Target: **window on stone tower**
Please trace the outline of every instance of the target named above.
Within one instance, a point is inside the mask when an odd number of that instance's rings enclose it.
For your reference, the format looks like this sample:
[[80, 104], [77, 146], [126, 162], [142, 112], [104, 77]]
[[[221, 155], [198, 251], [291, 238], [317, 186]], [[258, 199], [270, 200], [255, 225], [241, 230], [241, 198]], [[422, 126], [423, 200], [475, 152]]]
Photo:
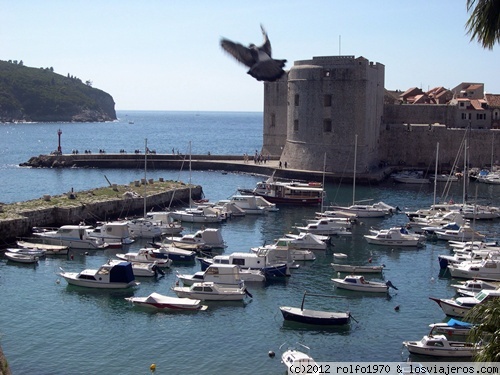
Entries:
[[326, 95], [324, 95], [324, 106], [327, 107], [331, 107], [332, 103], [332, 95], [328, 94]]
[[275, 127], [276, 125], [276, 117], [274, 113], [272, 113], [271, 116], [271, 120], [270, 127]]
[[332, 120], [330, 119], [324, 119], [323, 124], [323, 132], [332, 132]]
[[299, 106], [299, 95], [297, 94], [295, 94], [294, 100], [294, 104], [295, 106]]
[[296, 118], [296, 120], [294, 120], [294, 131], [297, 132], [298, 132], [299, 128], [299, 122]]

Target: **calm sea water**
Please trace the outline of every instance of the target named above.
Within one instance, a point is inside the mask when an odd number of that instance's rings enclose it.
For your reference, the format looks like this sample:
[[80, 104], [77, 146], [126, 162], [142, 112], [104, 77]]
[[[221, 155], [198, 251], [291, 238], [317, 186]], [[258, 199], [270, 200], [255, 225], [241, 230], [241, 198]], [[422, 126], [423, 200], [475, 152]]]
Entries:
[[[105, 250], [86, 254], [75, 252], [72, 260], [65, 257], [47, 257], [37, 267], [0, 262], [0, 342], [14, 374], [148, 374], [150, 365], [155, 362], [158, 374], [285, 374], [285, 368], [278, 357], [285, 348], [299, 342], [310, 347], [312, 356], [319, 361], [399, 361], [409, 356], [402, 346], [402, 340], [418, 339], [428, 332], [428, 324], [447, 319], [429, 296], [448, 297], [453, 295], [450, 278], [439, 276], [438, 255], [451, 252], [443, 243], [433, 242], [418, 250], [379, 247], [365, 243], [363, 236], [372, 226], [383, 228], [406, 223], [405, 215], [395, 215], [384, 219], [367, 219], [354, 228], [352, 238], [335, 238], [333, 247], [324, 252], [317, 252], [317, 261], [303, 263], [287, 280], [260, 285], [248, 285], [253, 297], [244, 303], [209, 303], [208, 311], [193, 313], [153, 313], [133, 307], [123, 299], [131, 295], [145, 296], [154, 291], [170, 295], [176, 272], [193, 273], [199, 270], [199, 264], [172, 267], [163, 278], [156, 280], [142, 279], [139, 287], [132, 291], [101, 291], [70, 287], [56, 275], [60, 267], [70, 271], [98, 267], [121, 250]], [[252, 153], [262, 146], [262, 113], [120, 112], [120, 121], [102, 124], [42, 124], [0, 125], [0, 167], [3, 181], [0, 190], [0, 201], [8, 203], [63, 193], [71, 189], [80, 190], [107, 185], [105, 176], [114, 183], [125, 184], [144, 176], [141, 170], [49, 169], [27, 169], [16, 166], [32, 157], [57, 149], [57, 130], [61, 128], [63, 152], [104, 149], [108, 152], [143, 150], [146, 137], [149, 148], [162, 152], [187, 152], [190, 140], [193, 153], [232, 154]], [[241, 251], [272, 241], [313, 215], [318, 208], [295, 208], [282, 207], [279, 212], [257, 217], [236, 218], [221, 225], [223, 236], [227, 243], [226, 253]], [[388, 297], [355, 294], [334, 290], [330, 279], [335, 276], [330, 264], [333, 260], [333, 252], [347, 253], [349, 262], [366, 263], [371, 256], [374, 264], [386, 264], [383, 277], [399, 288]], [[349, 310], [357, 321], [342, 329], [313, 329], [284, 323], [278, 308], [282, 305], [300, 306], [304, 290], [318, 293], [340, 295], [346, 299], [308, 298], [305, 307], [338, 311]], [[389, 182], [379, 186], [356, 187], [357, 199], [370, 198], [406, 209], [428, 207], [433, 201], [433, 187], [395, 185]], [[252, 187], [262, 177], [243, 174], [192, 171], [192, 182], [203, 186], [205, 195], [212, 200], [229, 198], [240, 187]], [[339, 203], [349, 203], [352, 198], [351, 186], [328, 185], [328, 198]], [[481, 185], [477, 190], [478, 200], [497, 204], [500, 187]], [[189, 172], [153, 170], [147, 171], [150, 178], [162, 177], [187, 181]], [[497, 238], [498, 222], [477, 222], [477, 229]], [[452, 193], [453, 199], [460, 200], [462, 186], [455, 186]], [[146, 244], [139, 241], [126, 250], [134, 250]], [[195, 231], [197, 226], [187, 224], [185, 233]], [[270, 349], [278, 354], [273, 360], [267, 356]]]

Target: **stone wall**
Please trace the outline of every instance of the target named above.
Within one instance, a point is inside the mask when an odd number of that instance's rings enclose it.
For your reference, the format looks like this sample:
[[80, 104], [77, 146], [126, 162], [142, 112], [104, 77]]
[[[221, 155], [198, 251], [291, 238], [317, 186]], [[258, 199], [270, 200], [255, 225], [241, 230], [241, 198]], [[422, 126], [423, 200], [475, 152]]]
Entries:
[[[18, 218], [0, 220], [0, 236], [4, 243], [9, 243], [14, 241], [18, 237], [30, 236], [33, 227], [56, 227], [67, 224], [77, 224], [83, 221], [90, 223], [100, 220], [104, 220], [122, 218], [143, 213], [144, 207], [144, 201], [142, 197], [135, 198], [113, 198], [103, 201], [92, 203], [86, 203], [73, 207], [59, 207], [36, 209], [18, 213], [24, 217]], [[166, 209], [169, 205], [171, 201], [178, 204], [181, 202], [189, 202], [189, 188], [184, 188], [147, 196], [146, 207], [148, 211], [152, 210], [159, 211]], [[200, 199], [202, 196], [202, 186], [196, 186], [191, 188], [191, 196], [195, 199]]]

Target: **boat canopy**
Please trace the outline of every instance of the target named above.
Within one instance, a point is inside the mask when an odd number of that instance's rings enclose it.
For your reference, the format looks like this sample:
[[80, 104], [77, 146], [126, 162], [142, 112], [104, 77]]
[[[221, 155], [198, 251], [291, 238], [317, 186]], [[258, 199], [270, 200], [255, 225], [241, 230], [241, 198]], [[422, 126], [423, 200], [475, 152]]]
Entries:
[[120, 262], [112, 267], [109, 272], [110, 274], [110, 282], [121, 282], [128, 283], [134, 281], [135, 279], [133, 272], [132, 265], [130, 262]]

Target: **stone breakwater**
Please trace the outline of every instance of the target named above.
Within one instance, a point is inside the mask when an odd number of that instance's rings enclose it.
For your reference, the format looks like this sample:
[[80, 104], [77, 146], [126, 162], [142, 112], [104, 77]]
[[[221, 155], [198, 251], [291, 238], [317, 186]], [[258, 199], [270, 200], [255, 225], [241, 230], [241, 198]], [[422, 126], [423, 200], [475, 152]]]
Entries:
[[[335, 183], [339, 182], [352, 183], [353, 177], [353, 171], [348, 171], [341, 173], [330, 172], [327, 167], [326, 171], [320, 170], [306, 170], [297, 168], [293, 163], [288, 163], [285, 169], [283, 161], [280, 168], [280, 158], [271, 156], [266, 162], [255, 163], [251, 155], [246, 161], [243, 155], [192, 155], [191, 160], [188, 155], [156, 154], [147, 154], [147, 165], [156, 169], [180, 170], [181, 168], [188, 169], [190, 162], [192, 170], [219, 170], [266, 175], [274, 174], [276, 178], [299, 179], [314, 181], [321, 181], [324, 176], [326, 181]], [[92, 154], [80, 154], [46, 155], [39, 155], [20, 165], [21, 167], [44, 168], [106, 168], [143, 169], [145, 162], [144, 154], [108, 154], [104, 153]], [[370, 172], [362, 171], [356, 174], [356, 183], [369, 185], [378, 183], [386, 179], [396, 167], [384, 167]]]
[[190, 191], [192, 199], [200, 199], [203, 194], [201, 186], [189, 186], [181, 182], [148, 180], [147, 190], [144, 186], [144, 181], [136, 181], [128, 185], [115, 185], [108, 187], [79, 192], [71, 192], [61, 196], [45, 196], [40, 199], [1, 206], [0, 219], [0, 237], [4, 245], [14, 242], [16, 238], [30, 235], [33, 227], [55, 227], [67, 224], [77, 224], [83, 221], [89, 223], [144, 214], [144, 191], [146, 190], [146, 210], [162, 211], [167, 207], [189, 202]]

